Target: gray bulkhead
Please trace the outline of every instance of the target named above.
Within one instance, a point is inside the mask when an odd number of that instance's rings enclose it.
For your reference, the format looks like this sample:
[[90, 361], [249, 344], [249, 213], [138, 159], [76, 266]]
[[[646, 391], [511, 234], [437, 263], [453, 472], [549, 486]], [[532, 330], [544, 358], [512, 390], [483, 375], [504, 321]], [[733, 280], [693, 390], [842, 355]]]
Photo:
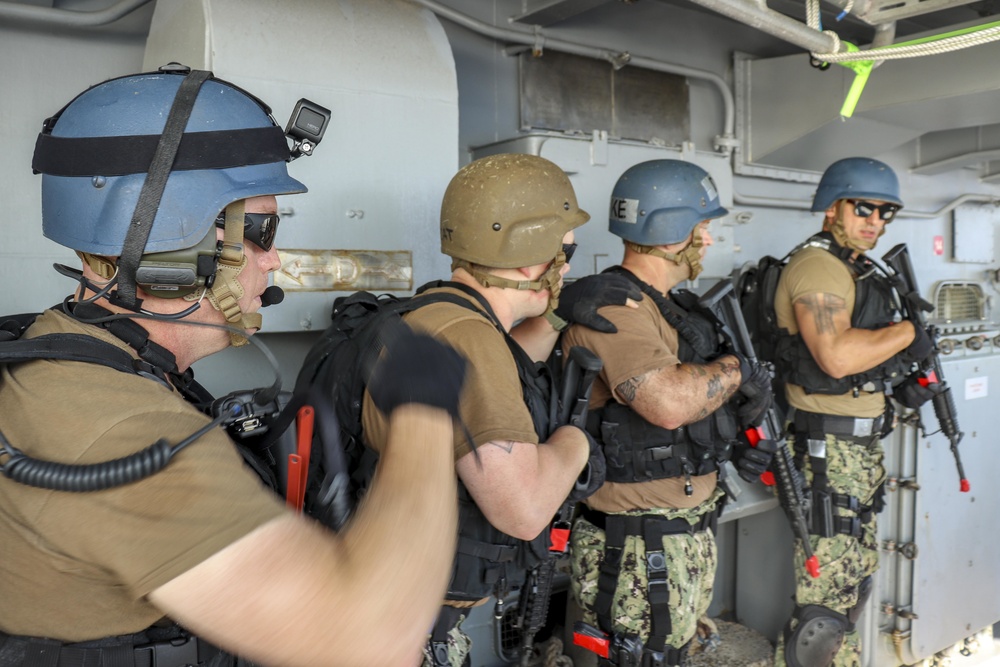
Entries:
[[[778, 19], [759, 3], [583, 0], [298, 0], [273, 4], [260, 0], [96, 0], [0, 1], [0, 200], [5, 205], [0, 271], [2, 313], [25, 312], [58, 302], [73, 286], [49, 268], [53, 262], [75, 263], [74, 255], [41, 237], [39, 179], [30, 172], [31, 151], [42, 121], [88, 84], [177, 60], [245, 86], [271, 104], [281, 125], [300, 96], [332, 109], [333, 122], [315, 156], [292, 163], [290, 173], [307, 184], [311, 193], [278, 201], [283, 221], [279, 246], [295, 252], [281, 271], [288, 298], [265, 312], [262, 339], [275, 352], [286, 387], [317, 332], [324, 328], [334, 296], [363, 287], [406, 294], [425, 281], [447, 275], [448, 261], [438, 253], [437, 214], [450, 175], [474, 157], [505, 151], [537, 153], [566, 169], [592, 221], [580, 230], [570, 279], [600, 270], [620, 260], [622, 246], [606, 229], [609, 194], [619, 174], [636, 162], [665, 157], [692, 160], [712, 173], [732, 214], [711, 224], [714, 240], [697, 291], [765, 254], [781, 256], [820, 225], [808, 207], [822, 168], [842, 156], [865, 155], [885, 160], [899, 172], [906, 207], [881, 240], [876, 257], [898, 243], [908, 243], [924, 297], [939, 306], [932, 318], [943, 329], [944, 371], [956, 397], [971, 494], [961, 494], [946, 439], [903, 424], [887, 443], [887, 467], [894, 482], [879, 526], [884, 553], [877, 588], [861, 621], [867, 667], [915, 663], [1000, 620], [1000, 585], [996, 479], [1000, 461], [993, 453], [997, 401], [990, 388], [1000, 388], [1000, 331], [995, 323], [1000, 267], [994, 236], [1000, 223], [1000, 46], [995, 42], [948, 54], [885, 62], [872, 73], [852, 118], [840, 114], [854, 71], [834, 64], [827, 72], [811, 67], [806, 49], [827, 45], [826, 37], [807, 31], [802, 7], [772, 3], [792, 18]], [[720, 565], [713, 613], [731, 616], [774, 639], [791, 608], [790, 534], [772, 497], [734, 477], [739, 493], [720, 524]], [[837, 24], [841, 3], [824, 5], [824, 26], [863, 46], [892, 27], [897, 41], [990, 21], [976, 3], [942, 2], [921, 14], [871, 2]], [[197, 364], [199, 378], [215, 392], [271, 383], [274, 374], [255, 350], [229, 350]], [[474, 617], [476, 665], [500, 664], [488, 607]], [[922, 412], [929, 433], [938, 429], [930, 407]], [[875, 11], [898, 12], [885, 21]]]

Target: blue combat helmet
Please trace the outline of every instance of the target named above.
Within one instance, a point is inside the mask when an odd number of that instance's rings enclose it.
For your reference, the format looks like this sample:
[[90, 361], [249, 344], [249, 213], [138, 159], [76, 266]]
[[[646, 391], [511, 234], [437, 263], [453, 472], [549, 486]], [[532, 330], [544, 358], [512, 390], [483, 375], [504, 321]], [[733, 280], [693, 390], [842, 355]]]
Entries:
[[[89, 88], [46, 122], [37, 142], [32, 167], [36, 173], [42, 173], [42, 212], [44, 236], [76, 251], [107, 256], [121, 256], [126, 235], [169, 114], [189, 69], [169, 66], [159, 71], [116, 78]], [[220, 212], [235, 201], [257, 196], [302, 193], [308, 188], [288, 174], [286, 166], [290, 154], [284, 131], [276, 125], [266, 104], [232, 84], [210, 76], [199, 88], [172, 165], [143, 251], [150, 254], [194, 247], [211, 231]]]
[[846, 199], [879, 200], [902, 207], [898, 177], [889, 165], [871, 158], [853, 157], [839, 160], [828, 167], [821, 178], [811, 208], [811, 212], [823, 212], [838, 200]]
[[721, 205], [719, 192], [712, 177], [701, 167], [681, 160], [663, 159], [640, 163], [624, 172], [613, 189], [609, 219], [609, 231], [623, 239], [642, 246], [651, 246], [680, 243], [689, 237], [696, 225], [705, 220], [727, 216], [728, 210]]

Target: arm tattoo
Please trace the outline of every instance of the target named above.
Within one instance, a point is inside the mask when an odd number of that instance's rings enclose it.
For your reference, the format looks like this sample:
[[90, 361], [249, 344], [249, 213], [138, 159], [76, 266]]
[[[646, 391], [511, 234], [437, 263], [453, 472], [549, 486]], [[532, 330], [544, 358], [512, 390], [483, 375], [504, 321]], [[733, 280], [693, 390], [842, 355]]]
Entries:
[[[718, 397], [726, 398], [736, 391], [740, 382], [740, 368], [738, 363], [734, 362], [717, 362], [721, 373], [712, 374], [708, 379], [706, 398], [711, 399]], [[709, 375], [707, 366], [697, 365], [692, 368], [700, 369], [700, 373], [692, 372], [692, 376], [701, 375]], [[735, 374], [735, 385], [732, 381]]]
[[724, 389], [721, 378], [717, 375], [711, 377], [708, 383], [706, 398], [713, 398], [724, 391]]
[[817, 330], [819, 334], [836, 333], [834, 316], [846, 310], [846, 304], [843, 298], [829, 293], [824, 293], [821, 300], [819, 294], [811, 294], [797, 299], [796, 303], [802, 304], [812, 313]]
[[490, 441], [488, 444], [502, 449], [508, 453], [508, 454], [512, 452], [514, 444], [514, 441]]
[[645, 383], [649, 376], [649, 372], [645, 374], [628, 379], [619, 384], [616, 388], [617, 393], [630, 404], [635, 400], [638, 389]]

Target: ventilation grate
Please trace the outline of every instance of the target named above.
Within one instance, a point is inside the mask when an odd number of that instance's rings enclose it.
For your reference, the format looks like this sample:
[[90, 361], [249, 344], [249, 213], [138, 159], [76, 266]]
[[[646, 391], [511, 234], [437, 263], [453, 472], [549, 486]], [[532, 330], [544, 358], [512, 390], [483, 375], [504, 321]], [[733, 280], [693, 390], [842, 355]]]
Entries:
[[508, 599], [506, 607], [501, 618], [495, 624], [496, 633], [495, 638], [495, 649], [498, 656], [506, 662], [518, 662], [520, 655], [520, 650], [522, 639], [522, 632], [520, 626], [520, 610], [519, 601], [516, 597], [512, 600]]
[[958, 282], [942, 282], [937, 287], [934, 299], [935, 311], [931, 314], [935, 319], [942, 320], [948, 323], [971, 322], [983, 322], [986, 318], [985, 307], [986, 301], [982, 287], [978, 283]]

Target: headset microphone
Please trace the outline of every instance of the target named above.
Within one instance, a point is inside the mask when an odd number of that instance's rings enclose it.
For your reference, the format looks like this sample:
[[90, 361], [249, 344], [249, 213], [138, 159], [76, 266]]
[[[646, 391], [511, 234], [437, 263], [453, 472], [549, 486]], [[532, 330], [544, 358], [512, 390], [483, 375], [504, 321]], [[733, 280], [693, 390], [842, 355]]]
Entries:
[[279, 286], [270, 286], [260, 295], [261, 303], [261, 307], [264, 307], [281, 303], [284, 298], [284, 292]]

